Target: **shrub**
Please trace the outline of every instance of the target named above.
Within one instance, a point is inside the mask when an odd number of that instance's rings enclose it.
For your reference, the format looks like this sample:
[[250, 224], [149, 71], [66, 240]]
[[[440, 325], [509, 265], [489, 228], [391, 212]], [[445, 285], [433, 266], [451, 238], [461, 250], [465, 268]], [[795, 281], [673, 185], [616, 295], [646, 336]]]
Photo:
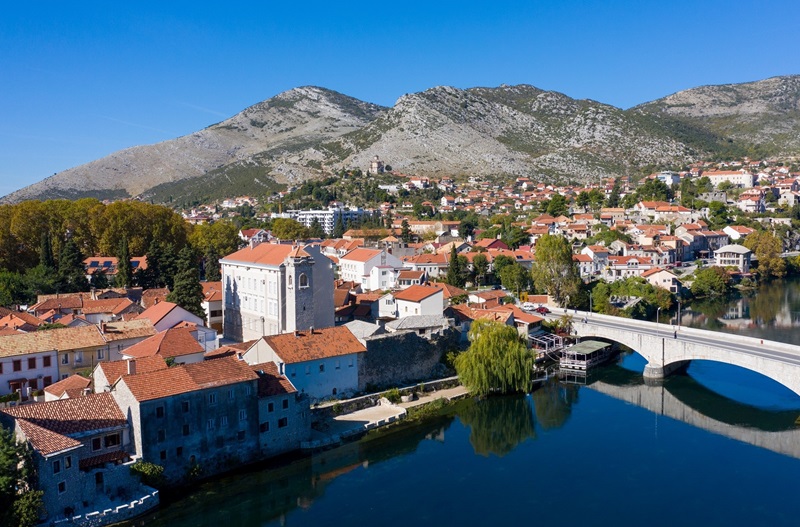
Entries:
[[383, 398], [384, 397], [394, 404], [401, 402], [401, 396], [400, 392], [397, 388], [393, 388], [381, 394]]
[[164, 467], [160, 465], [139, 460], [130, 467], [132, 474], [138, 476], [142, 482], [146, 485], [156, 488], [162, 487], [165, 481], [163, 473], [164, 473]]

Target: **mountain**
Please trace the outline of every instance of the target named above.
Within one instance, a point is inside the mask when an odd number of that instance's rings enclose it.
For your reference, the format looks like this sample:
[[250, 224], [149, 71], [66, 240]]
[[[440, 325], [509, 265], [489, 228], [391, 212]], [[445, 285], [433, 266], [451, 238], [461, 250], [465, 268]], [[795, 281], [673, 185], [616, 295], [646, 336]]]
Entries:
[[16, 202], [27, 199], [95, 197], [104, 198], [139, 197], [165, 202], [171, 196], [190, 199], [205, 191], [215, 191], [224, 186], [238, 194], [253, 192], [274, 185], [276, 180], [285, 182], [314, 175], [324, 159], [313, 146], [362, 127], [382, 112], [384, 108], [318, 87], [303, 87], [293, 89], [250, 107], [229, 119], [192, 134], [152, 145], [132, 147], [80, 166], [63, 171], [5, 197], [3, 202]]
[[800, 150], [800, 75], [792, 75], [745, 83], [698, 87], [682, 91], [654, 101], [637, 106], [629, 111], [652, 116], [683, 124], [708, 133], [723, 141], [735, 141], [745, 146], [757, 144], [764, 155], [797, 155]]
[[462, 89], [442, 86], [400, 97], [392, 108], [385, 108], [318, 87], [295, 88], [248, 108], [229, 119], [192, 134], [153, 145], [133, 147], [60, 173], [3, 198], [3, 202], [61, 197], [72, 198], [87, 196], [103, 198], [137, 197], [158, 202], [178, 201], [188, 203], [244, 194], [261, 194], [342, 168], [365, 167], [376, 154], [397, 171], [427, 175], [525, 176], [549, 180], [592, 180], [606, 176], [634, 173], [649, 165], [676, 165], [709, 155], [796, 154], [800, 148], [800, 75], [742, 84], [693, 88], [626, 110], [590, 100], [576, 100], [565, 95], [525, 85]]
[[394, 106], [360, 130], [352, 132], [321, 146], [331, 157], [333, 164], [364, 167], [375, 154], [403, 172], [425, 175], [459, 174], [525, 176], [585, 180], [628, 172], [644, 165], [688, 160], [691, 156], [689, 148], [662, 131], [642, 124], [639, 120], [630, 118], [620, 109], [593, 101], [572, 99], [560, 93], [545, 91], [526, 85], [461, 90], [451, 87], [439, 87], [401, 97]]

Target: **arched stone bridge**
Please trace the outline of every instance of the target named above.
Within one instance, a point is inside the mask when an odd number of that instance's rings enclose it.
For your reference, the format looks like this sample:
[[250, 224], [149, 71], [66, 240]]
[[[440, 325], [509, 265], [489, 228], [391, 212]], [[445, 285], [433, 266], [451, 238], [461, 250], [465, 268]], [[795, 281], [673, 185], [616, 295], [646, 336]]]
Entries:
[[[686, 365], [690, 360], [710, 360], [734, 365], [760, 373], [774, 380], [800, 395], [800, 346], [724, 333], [623, 318], [578, 311], [569, 311], [573, 331], [581, 337], [597, 337], [617, 342], [633, 349], [648, 361], [643, 374], [647, 378], [662, 378]], [[563, 313], [554, 312], [547, 317], [551, 319], [563, 317]]]

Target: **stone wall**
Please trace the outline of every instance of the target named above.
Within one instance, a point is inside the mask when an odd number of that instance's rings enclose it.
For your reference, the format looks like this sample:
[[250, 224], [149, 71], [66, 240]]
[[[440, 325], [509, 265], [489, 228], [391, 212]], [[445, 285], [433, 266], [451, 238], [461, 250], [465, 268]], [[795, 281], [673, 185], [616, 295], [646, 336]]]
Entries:
[[371, 337], [363, 341], [367, 350], [359, 356], [359, 391], [365, 391], [368, 387], [378, 389], [385, 387], [394, 387], [442, 376], [441, 360], [447, 351], [459, 347], [459, 337], [453, 330], [446, 330], [443, 335], [427, 340], [411, 331], [401, 332]]

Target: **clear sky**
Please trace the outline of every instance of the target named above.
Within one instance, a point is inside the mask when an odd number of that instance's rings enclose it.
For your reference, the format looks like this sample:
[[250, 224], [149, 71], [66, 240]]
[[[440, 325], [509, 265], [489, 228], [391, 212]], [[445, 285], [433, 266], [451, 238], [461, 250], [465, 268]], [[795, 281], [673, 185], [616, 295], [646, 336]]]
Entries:
[[184, 135], [220, 121], [253, 104], [296, 86], [317, 85], [389, 107], [402, 95], [443, 84], [463, 88], [524, 83], [625, 108], [699, 85], [744, 82], [800, 72], [800, 0], [649, 0], [407, 1], [199, 2], [141, 0], [126, 2], [93, 1], [67, 2], [4, 2], [0, 23], [0, 196], [56, 173], [131, 146], [153, 143]]

